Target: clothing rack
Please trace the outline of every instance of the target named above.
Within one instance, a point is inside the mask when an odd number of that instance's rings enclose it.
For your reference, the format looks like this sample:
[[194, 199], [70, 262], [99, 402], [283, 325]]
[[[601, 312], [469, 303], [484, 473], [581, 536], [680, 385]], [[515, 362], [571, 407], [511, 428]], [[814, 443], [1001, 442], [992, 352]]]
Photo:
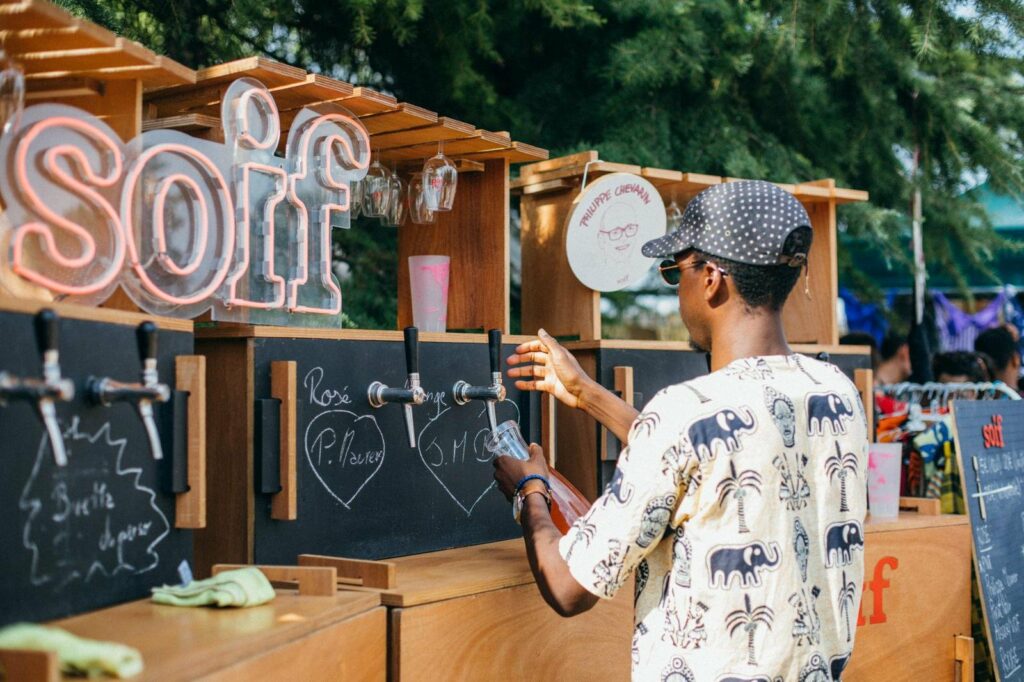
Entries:
[[923, 401], [934, 402], [944, 405], [951, 399], [974, 399], [979, 400], [1004, 398], [1014, 400], [1021, 400], [1020, 396], [1005, 384], [988, 382], [943, 383], [933, 382], [923, 383], [904, 382], [899, 384], [876, 386], [875, 390], [902, 401], [919, 404]]

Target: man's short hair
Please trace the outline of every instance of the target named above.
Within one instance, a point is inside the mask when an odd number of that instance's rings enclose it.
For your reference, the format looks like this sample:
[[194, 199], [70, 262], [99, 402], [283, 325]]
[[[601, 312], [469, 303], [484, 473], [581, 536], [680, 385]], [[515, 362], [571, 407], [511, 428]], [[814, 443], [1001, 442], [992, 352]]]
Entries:
[[884, 362], [894, 357], [904, 345], [908, 345], [908, 339], [904, 336], [891, 331], [885, 335], [879, 348], [880, 360]]
[[[699, 260], [707, 260], [722, 267], [732, 279], [741, 298], [749, 308], [767, 308], [773, 311], [780, 311], [799, 277], [804, 268], [791, 266], [787, 264], [763, 265], [754, 265], [737, 262], [700, 251], [694, 251]], [[788, 256], [808, 253], [812, 236], [812, 229], [802, 225], [791, 232], [784, 243], [781, 255]]]
[[870, 348], [872, 368], [877, 369], [879, 362], [879, 355], [875, 338], [871, 333], [860, 331], [853, 331], [846, 334], [839, 339], [840, 345], [869, 346]]
[[936, 354], [933, 358], [933, 374], [937, 379], [943, 374], [950, 376], [965, 376], [968, 382], [981, 382], [989, 380], [987, 367], [983, 358], [977, 353], [965, 351], [950, 351]]
[[993, 366], [998, 372], [1006, 369], [1015, 355], [1019, 350], [1011, 332], [1004, 327], [996, 327], [982, 332], [975, 340], [975, 350], [987, 354], [992, 360]]

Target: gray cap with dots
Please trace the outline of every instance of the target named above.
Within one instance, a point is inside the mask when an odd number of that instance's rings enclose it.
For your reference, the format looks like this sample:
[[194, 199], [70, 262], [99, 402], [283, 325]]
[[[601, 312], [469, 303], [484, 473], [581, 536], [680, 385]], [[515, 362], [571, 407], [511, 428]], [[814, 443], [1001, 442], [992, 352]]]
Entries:
[[733, 261], [755, 265], [787, 264], [797, 268], [806, 262], [810, 240], [794, 255], [783, 255], [783, 246], [788, 236], [798, 227], [810, 225], [810, 219], [802, 204], [790, 194], [770, 182], [755, 180], [738, 180], [711, 186], [694, 197], [687, 206], [678, 229], [662, 237], [645, 243], [642, 248], [643, 255], [652, 258], [665, 258], [692, 248]]

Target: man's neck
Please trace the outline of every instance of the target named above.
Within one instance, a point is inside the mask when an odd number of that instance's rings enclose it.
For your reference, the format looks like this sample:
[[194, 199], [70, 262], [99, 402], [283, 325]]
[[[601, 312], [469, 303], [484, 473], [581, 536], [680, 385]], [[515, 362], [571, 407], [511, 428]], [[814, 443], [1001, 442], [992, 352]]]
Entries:
[[788, 355], [792, 352], [786, 340], [780, 312], [738, 310], [719, 322], [712, 330], [713, 338], [711, 357], [711, 371], [716, 371], [739, 359], [750, 357], [777, 355]]
[[875, 373], [875, 383], [881, 385], [890, 385], [898, 383], [902, 381], [900, 369], [894, 363], [888, 362], [880, 363]]

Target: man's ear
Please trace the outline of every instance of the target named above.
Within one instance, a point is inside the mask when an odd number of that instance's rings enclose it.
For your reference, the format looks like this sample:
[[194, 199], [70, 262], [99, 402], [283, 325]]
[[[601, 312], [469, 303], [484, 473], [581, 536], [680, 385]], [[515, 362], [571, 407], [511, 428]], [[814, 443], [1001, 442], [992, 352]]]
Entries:
[[704, 296], [707, 302], [713, 307], [723, 304], [728, 300], [729, 294], [728, 287], [724, 277], [719, 269], [711, 263], [705, 263], [702, 270], [702, 281], [704, 288]]
[[1019, 352], [1014, 352], [1011, 358], [1010, 362], [1010, 366], [1014, 369], [1019, 370], [1021, 363], [1021, 356]]
[[897, 351], [901, 360], [909, 361], [910, 357], [910, 351], [909, 344], [903, 344]]

